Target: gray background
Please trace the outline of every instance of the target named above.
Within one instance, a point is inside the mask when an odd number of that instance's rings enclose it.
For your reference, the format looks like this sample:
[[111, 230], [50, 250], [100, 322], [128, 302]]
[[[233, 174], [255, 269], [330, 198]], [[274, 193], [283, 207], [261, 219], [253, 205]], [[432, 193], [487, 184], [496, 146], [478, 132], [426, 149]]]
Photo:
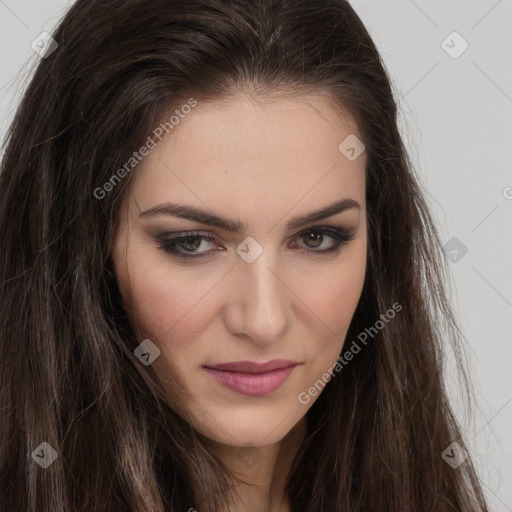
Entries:
[[[367, 26], [383, 57], [392, 78], [401, 112], [401, 129], [436, 219], [450, 262], [450, 269], [453, 276], [453, 300], [468, 342], [467, 350], [475, 388], [478, 407], [473, 417], [458, 413], [493, 511], [512, 511], [512, 347], [510, 334], [512, 325], [512, 274], [509, 263], [512, 259], [512, 173], [509, 153], [512, 141], [512, 0], [352, 0], [352, 4]], [[71, 2], [64, 0], [0, 0], [0, 138], [4, 135], [31, 70], [40, 58], [31, 50], [31, 43], [43, 30], [51, 33], [64, 10]], [[451, 393], [458, 410], [460, 391], [454, 379], [449, 379]], [[458, 57], [464, 41], [456, 36], [450, 36], [455, 30], [470, 46]], [[453, 362], [449, 359], [447, 371], [450, 376]]]

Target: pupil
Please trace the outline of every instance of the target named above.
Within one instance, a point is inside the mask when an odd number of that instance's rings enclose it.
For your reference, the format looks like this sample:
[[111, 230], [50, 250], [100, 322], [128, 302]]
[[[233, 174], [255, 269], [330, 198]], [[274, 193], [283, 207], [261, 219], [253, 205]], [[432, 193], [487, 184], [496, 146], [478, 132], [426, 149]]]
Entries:
[[321, 245], [322, 237], [323, 235], [319, 233], [310, 233], [307, 237], [308, 242], [311, 241], [315, 242], [315, 238], [317, 243], [313, 243], [312, 247], [319, 247], [317, 246]]
[[[201, 240], [197, 237], [187, 237], [185, 240], [184, 244], [190, 248], [191, 245], [192, 247], [192, 249], [197, 249], [199, 246], [201, 242]], [[193, 242], [195, 241], [196, 243], [194, 244]]]

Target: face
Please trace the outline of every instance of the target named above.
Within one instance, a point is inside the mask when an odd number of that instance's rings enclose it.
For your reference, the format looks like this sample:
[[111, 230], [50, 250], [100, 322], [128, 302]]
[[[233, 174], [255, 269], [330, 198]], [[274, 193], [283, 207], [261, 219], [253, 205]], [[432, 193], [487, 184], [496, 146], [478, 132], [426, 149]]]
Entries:
[[361, 138], [353, 119], [338, 115], [327, 97], [318, 95], [252, 99], [241, 94], [224, 101], [200, 102], [157, 146], [136, 168], [133, 184], [123, 206], [125, 220], [117, 234], [112, 255], [122, 297], [136, 331], [162, 351], [152, 364], [168, 393], [178, 393], [169, 383], [169, 374], [191, 395], [183, 404], [193, 428], [213, 441], [232, 446], [263, 446], [279, 442], [304, 416], [319, 395], [299, 400], [337, 360], [363, 288], [367, 246], [365, 188], [365, 153], [354, 159], [353, 152], [343, 153], [339, 146], [348, 136]]

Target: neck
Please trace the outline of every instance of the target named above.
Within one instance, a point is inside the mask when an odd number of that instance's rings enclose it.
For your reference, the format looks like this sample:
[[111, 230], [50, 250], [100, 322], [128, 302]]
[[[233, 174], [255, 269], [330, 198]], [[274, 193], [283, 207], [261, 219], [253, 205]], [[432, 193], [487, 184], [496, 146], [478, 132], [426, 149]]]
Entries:
[[290, 473], [293, 458], [305, 436], [307, 427], [306, 418], [304, 416], [280, 442], [265, 446], [243, 447], [244, 448], [221, 445], [216, 445], [214, 449], [231, 473], [243, 482], [236, 487], [236, 497], [229, 505], [225, 512], [239, 512], [247, 509], [249, 503], [251, 507], [251, 512], [291, 512], [290, 500], [286, 493], [286, 481]]

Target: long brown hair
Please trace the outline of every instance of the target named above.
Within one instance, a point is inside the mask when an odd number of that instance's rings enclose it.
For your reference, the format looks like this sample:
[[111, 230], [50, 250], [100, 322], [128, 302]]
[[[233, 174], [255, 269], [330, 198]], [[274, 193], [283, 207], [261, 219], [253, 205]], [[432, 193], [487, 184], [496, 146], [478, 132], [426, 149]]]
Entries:
[[[109, 251], [119, 223], [119, 205], [128, 192], [135, 167], [105, 193], [96, 193], [147, 139], [162, 120], [189, 99], [227, 98], [236, 88], [263, 94], [275, 91], [328, 91], [335, 106], [348, 111], [357, 122], [367, 150], [368, 267], [363, 291], [346, 339], [348, 344], [369, 328], [396, 302], [403, 308], [383, 329], [375, 329], [360, 353], [331, 379], [307, 414], [308, 433], [295, 458], [287, 489], [295, 512], [444, 512], [488, 510], [470, 458], [454, 469], [441, 456], [453, 441], [464, 447], [462, 434], [447, 399], [442, 373], [445, 346], [454, 346], [462, 377], [466, 376], [459, 349], [462, 337], [451, 310], [445, 284], [447, 277], [438, 236], [397, 127], [397, 107], [386, 71], [369, 34], [346, 0], [77, 0], [52, 35], [60, 46], [39, 64], [21, 102], [7, 136], [0, 178], [0, 238], [4, 246], [0, 256], [0, 511], [165, 512], [196, 509], [202, 512], [220, 512], [230, 483], [221, 464], [160, 388], [151, 366], [142, 366], [132, 351], [139, 344], [122, 303]], [[30, 455], [46, 441], [59, 458], [44, 470]]]

